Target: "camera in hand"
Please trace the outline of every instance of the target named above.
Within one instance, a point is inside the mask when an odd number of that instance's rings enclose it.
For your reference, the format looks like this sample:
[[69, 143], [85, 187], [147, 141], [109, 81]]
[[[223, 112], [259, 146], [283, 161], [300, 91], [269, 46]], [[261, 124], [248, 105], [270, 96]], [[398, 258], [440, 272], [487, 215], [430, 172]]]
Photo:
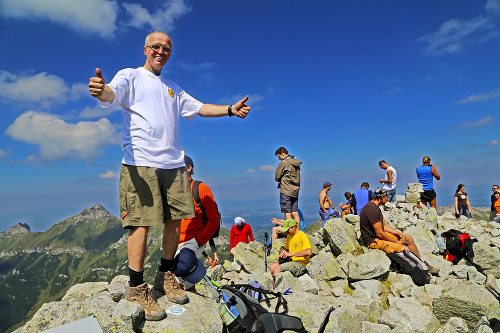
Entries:
[[286, 258], [280, 257], [278, 259], [278, 264], [280, 265], [284, 263], [289, 262], [291, 261], [291, 257]]

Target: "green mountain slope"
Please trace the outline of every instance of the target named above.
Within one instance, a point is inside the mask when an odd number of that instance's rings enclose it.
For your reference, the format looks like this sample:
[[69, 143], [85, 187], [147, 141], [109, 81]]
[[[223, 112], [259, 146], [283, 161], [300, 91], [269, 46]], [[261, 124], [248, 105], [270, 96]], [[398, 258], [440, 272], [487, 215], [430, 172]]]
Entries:
[[[93, 281], [111, 281], [116, 275], [128, 273], [126, 230], [122, 229], [120, 221], [100, 205], [96, 205], [54, 225], [45, 232], [31, 232], [28, 225], [20, 224], [0, 233], [0, 287], [3, 292], [0, 295], [0, 332], [10, 332], [24, 324], [44, 303], [59, 300], [72, 285], [79, 283]], [[150, 228], [145, 266], [145, 279], [152, 284], [161, 256], [162, 225]], [[229, 252], [229, 231], [221, 228], [220, 237], [216, 242], [220, 261], [233, 259]], [[210, 256], [212, 251], [207, 250]]]

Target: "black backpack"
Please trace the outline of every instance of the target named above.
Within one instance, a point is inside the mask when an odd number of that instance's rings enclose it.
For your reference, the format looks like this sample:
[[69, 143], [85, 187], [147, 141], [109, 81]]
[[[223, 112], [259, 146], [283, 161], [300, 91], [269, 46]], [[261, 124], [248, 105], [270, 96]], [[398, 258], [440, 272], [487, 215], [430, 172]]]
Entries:
[[[221, 285], [222, 296], [225, 303], [219, 305], [219, 312], [224, 323], [223, 333], [278, 333], [288, 331], [307, 333], [300, 318], [287, 315], [288, 309], [287, 303], [282, 294], [260, 288], [256, 288], [247, 284]], [[239, 289], [243, 288], [264, 294], [266, 299], [269, 294], [278, 300], [274, 313], [269, 312], [255, 299]], [[237, 319], [230, 322], [226, 320], [229, 312]]]
[[[196, 180], [191, 180], [191, 183], [193, 183], [192, 192], [193, 198], [200, 208], [202, 212], [203, 216], [203, 222], [205, 225], [208, 224], [208, 218], [206, 212], [206, 210], [203, 204], [199, 195], [199, 184], [203, 182]], [[219, 236], [220, 230], [220, 224], [222, 223], [221, 216], [220, 212], [219, 212], [217, 204], [214, 199], [219, 219], [219, 226], [211, 238], [215, 238]]]
[[410, 275], [414, 283], [418, 286], [422, 286], [429, 283], [431, 279], [430, 273], [428, 271], [427, 265], [414, 253], [408, 250], [404, 250], [401, 252], [396, 252], [388, 255], [395, 267], [397, 272], [404, 274]]
[[446, 260], [450, 261], [456, 264], [464, 257], [471, 259], [474, 257], [473, 246], [472, 248], [473, 243], [477, 241], [477, 239], [471, 239], [468, 233], [464, 233], [455, 229], [451, 229], [442, 233], [441, 236], [445, 238], [446, 242], [446, 250], [443, 256]]

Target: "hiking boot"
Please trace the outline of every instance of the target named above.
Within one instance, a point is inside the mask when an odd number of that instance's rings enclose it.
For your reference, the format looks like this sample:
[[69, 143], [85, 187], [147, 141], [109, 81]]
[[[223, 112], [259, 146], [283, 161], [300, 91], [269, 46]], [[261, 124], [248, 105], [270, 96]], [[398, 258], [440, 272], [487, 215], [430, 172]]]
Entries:
[[125, 299], [131, 302], [141, 305], [145, 312], [145, 320], [151, 320], [156, 321], [161, 320], [166, 317], [165, 311], [159, 306], [151, 292], [146, 282], [136, 287], [127, 286], [127, 289]]
[[158, 270], [153, 286], [156, 290], [165, 292], [169, 301], [179, 304], [185, 304], [189, 302], [189, 299], [185, 291], [180, 289], [173, 273], [171, 272], [163, 272]]
[[428, 263], [424, 261], [424, 262], [426, 265], [428, 269], [429, 273], [436, 276], [440, 274], [439, 273], [440, 269], [435, 267], [430, 266]]
[[182, 290], [188, 291], [191, 292], [196, 292], [196, 285], [191, 286], [190, 288], [186, 289], [182, 284], [178, 283], [178, 287]]

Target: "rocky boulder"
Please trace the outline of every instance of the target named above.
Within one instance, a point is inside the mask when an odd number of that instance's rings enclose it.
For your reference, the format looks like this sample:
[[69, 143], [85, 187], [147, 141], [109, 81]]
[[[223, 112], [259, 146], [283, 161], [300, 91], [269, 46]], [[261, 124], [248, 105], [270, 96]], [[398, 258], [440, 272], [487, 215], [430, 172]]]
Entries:
[[373, 250], [365, 254], [361, 255], [357, 257], [352, 258], [348, 263], [348, 276], [350, 280], [363, 280], [372, 279], [384, 274], [389, 271], [390, 264], [390, 260], [384, 252], [377, 250]]
[[357, 237], [352, 225], [348, 223], [342, 219], [338, 218], [336, 219], [331, 219], [326, 222], [323, 229], [323, 233], [324, 243], [330, 245], [332, 251], [335, 255], [339, 255], [342, 253], [347, 253], [355, 251], [360, 247], [357, 241]]
[[454, 288], [442, 294], [439, 298], [434, 300], [433, 305], [433, 311], [441, 324], [445, 324], [451, 317], [459, 317], [465, 320], [469, 327], [475, 327], [476, 323], [480, 320], [481, 316], [486, 316], [489, 320], [494, 319], [497, 323], [500, 319], [500, 308], [498, 300], [482, 286], [472, 285], [459, 285]]

